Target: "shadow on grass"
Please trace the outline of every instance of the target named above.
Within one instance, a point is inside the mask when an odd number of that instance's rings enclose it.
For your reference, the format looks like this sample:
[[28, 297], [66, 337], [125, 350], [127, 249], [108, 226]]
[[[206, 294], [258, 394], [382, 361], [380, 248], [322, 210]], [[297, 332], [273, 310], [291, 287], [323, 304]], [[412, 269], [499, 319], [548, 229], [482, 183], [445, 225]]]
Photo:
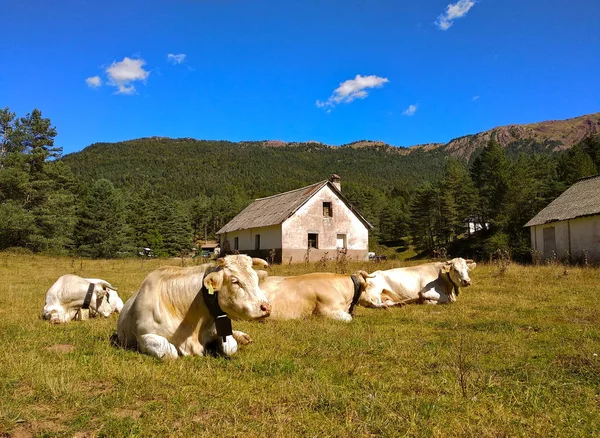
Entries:
[[[206, 344], [204, 351], [205, 352], [204, 356], [229, 360], [231, 358], [218, 349], [220, 340], [216, 339]], [[142, 354], [138, 348], [137, 343], [126, 344], [120, 341], [116, 332], [111, 335], [109, 339], [110, 345], [114, 348], [137, 352]]]

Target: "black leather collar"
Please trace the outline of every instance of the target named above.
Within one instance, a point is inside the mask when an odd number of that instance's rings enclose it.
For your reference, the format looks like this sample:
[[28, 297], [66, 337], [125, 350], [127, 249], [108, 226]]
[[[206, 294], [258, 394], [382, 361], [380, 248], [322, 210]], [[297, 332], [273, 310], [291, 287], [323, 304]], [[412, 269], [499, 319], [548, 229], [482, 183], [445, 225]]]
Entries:
[[449, 271], [448, 273], [444, 274], [447, 275], [449, 281], [453, 288], [453, 290], [456, 296], [460, 295], [459, 294], [459, 285], [456, 284], [452, 279], [452, 278]]
[[90, 283], [82, 306], [81, 308], [84, 309], [89, 309], [89, 308], [91, 301], [92, 296], [95, 289], [96, 284], [94, 283]]
[[355, 307], [359, 300], [361, 293], [361, 281], [355, 275], [351, 275], [351, 278], [353, 282], [354, 286], [354, 293], [353, 297], [348, 313], [352, 315]]
[[232, 327], [230, 318], [227, 315], [221, 308], [218, 302], [218, 297], [219, 291], [215, 289], [211, 295], [204, 284], [204, 279], [211, 273], [217, 272], [223, 269], [221, 266], [213, 266], [206, 270], [203, 277], [201, 292], [204, 301], [208, 309], [209, 313], [215, 320], [217, 335], [222, 337], [224, 343], [226, 336], [232, 335]]

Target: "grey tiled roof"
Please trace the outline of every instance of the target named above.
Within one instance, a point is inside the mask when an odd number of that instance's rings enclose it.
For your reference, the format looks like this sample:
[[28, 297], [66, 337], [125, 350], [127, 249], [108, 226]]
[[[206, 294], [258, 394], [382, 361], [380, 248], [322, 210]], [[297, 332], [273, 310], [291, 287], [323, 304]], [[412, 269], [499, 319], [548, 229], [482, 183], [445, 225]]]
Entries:
[[580, 217], [600, 214], [600, 175], [585, 178], [578, 181], [569, 188], [542, 210], [524, 226], [526, 227], [544, 224], [557, 221], [572, 219]]
[[236, 216], [216, 233], [221, 234], [239, 230], [277, 225], [282, 223], [291, 216], [315, 194], [322, 188], [328, 184], [331, 188], [357, 217], [370, 229], [372, 226], [349, 202], [335, 187], [330, 181], [326, 180], [305, 187], [264, 198], [257, 199]]

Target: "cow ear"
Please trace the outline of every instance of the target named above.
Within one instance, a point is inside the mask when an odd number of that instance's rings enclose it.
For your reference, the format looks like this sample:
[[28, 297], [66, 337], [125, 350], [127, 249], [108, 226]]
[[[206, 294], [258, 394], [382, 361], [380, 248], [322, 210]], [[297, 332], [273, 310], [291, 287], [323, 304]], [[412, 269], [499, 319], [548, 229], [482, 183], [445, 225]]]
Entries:
[[390, 300], [397, 303], [402, 301], [402, 297], [393, 291], [389, 289], [384, 288], [381, 293], [381, 296], [382, 302], [386, 300]]
[[470, 262], [472, 263], [467, 263], [468, 270], [470, 271], [476, 268], [477, 264], [474, 262]]
[[106, 296], [107, 296], [108, 292], [105, 286], [103, 286], [97, 285], [100, 286], [96, 288], [96, 297], [101, 300], [102, 299]]
[[209, 292], [211, 291], [220, 291], [223, 281], [223, 271], [216, 271], [218, 272], [213, 272], [209, 274], [204, 278], [203, 285], [207, 288]]
[[383, 289], [381, 293], [381, 301], [384, 302], [387, 300], [394, 300], [394, 295], [393, 297], [389, 290], [385, 289]]
[[452, 267], [452, 263], [450, 262], [446, 262], [441, 268], [441, 272], [445, 274], [450, 272]]

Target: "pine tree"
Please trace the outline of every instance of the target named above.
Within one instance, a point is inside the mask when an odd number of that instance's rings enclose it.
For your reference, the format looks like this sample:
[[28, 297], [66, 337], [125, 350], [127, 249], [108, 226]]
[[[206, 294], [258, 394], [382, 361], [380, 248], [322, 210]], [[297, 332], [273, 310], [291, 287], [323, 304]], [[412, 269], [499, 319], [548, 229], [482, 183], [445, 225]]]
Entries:
[[438, 192], [436, 188], [430, 184], [426, 184], [417, 190], [411, 204], [411, 234], [414, 245], [421, 250], [430, 250], [436, 247], [436, 234], [435, 229], [436, 225], [438, 205], [437, 200]]
[[26, 247], [36, 251], [64, 252], [70, 246], [74, 220], [73, 196], [74, 179], [68, 166], [54, 160], [61, 157], [62, 149], [54, 146], [55, 128], [51, 126], [50, 120], [42, 117], [42, 113], [36, 109], [20, 119], [6, 107], [0, 113], [0, 213], [4, 220], [0, 222], [0, 248], [15, 246]]
[[581, 141], [580, 145], [585, 152], [589, 155], [593, 162], [596, 168], [596, 171], [600, 172], [600, 134], [596, 134], [596, 135], [588, 137]]
[[[193, 243], [193, 235], [190, 218], [187, 210], [182, 203], [171, 200], [167, 198], [163, 198], [160, 203], [160, 206], [157, 212], [157, 218], [158, 228], [162, 241], [162, 247], [158, 248], [159, 254], [175, 256], [179, 255], [181, 251], [188, 251], [191, 247]], [[155, 246], [159, 243], [155, 241]]]
[[[210, 199], [205, 195], [201, 195], [191, 200], [188, 206], [189, 215], [191, 220], [194, 235], [194, 239], [204, 240], [208, 239], [211, 213], [210, 205], [211, 203]], [[215, 232], [219, 230], [211, 230]]]
[[451, 219], [454, 227], [453, 231], [454, 236], [458, 236], [465, 232], [467, 221], [473, 218], [478, 202], [478, 193], [469, 174], [468, 168], [465, 163], [455, 159], [449, 158], [444, 169], [444, 176], [442, 184], [443, 188], [448, 194], [452, 198], [454, 211], [454, 215]]
[[557, 170], [559, 179], [564, 182], [567, 186], [571, 185], [581, 178], [593, 175], [595, 174], [597, 170], [593, 160], [581, 144], [577, 144], [562, 155], [559, 161]]
[[125, 253], [130, 253], [132, 248], [128, 245], [127, 228], [125, 220], [125, 204], [121, 193], [115, 189], [111, 182], [105, 179], [99, 179], [93, 183], [87, 196], [78, 214], [78, 218], [75, 230], [75, 236], [78, 253], [85, 257], [100, 258], [113, 258]]
[[491, 140], [478, 156], [474, 159], [470, 169], [470, 173], [474, 184], [478, 193], [478, 200], [477, 211], [480, 223], [483, 224], [489, 223], [493, 226], [499, 226], [502, 220], [504, 198], [507, 190], [507, 181], [509, 169], [509, 164], [504, 149], [495, 141]]

